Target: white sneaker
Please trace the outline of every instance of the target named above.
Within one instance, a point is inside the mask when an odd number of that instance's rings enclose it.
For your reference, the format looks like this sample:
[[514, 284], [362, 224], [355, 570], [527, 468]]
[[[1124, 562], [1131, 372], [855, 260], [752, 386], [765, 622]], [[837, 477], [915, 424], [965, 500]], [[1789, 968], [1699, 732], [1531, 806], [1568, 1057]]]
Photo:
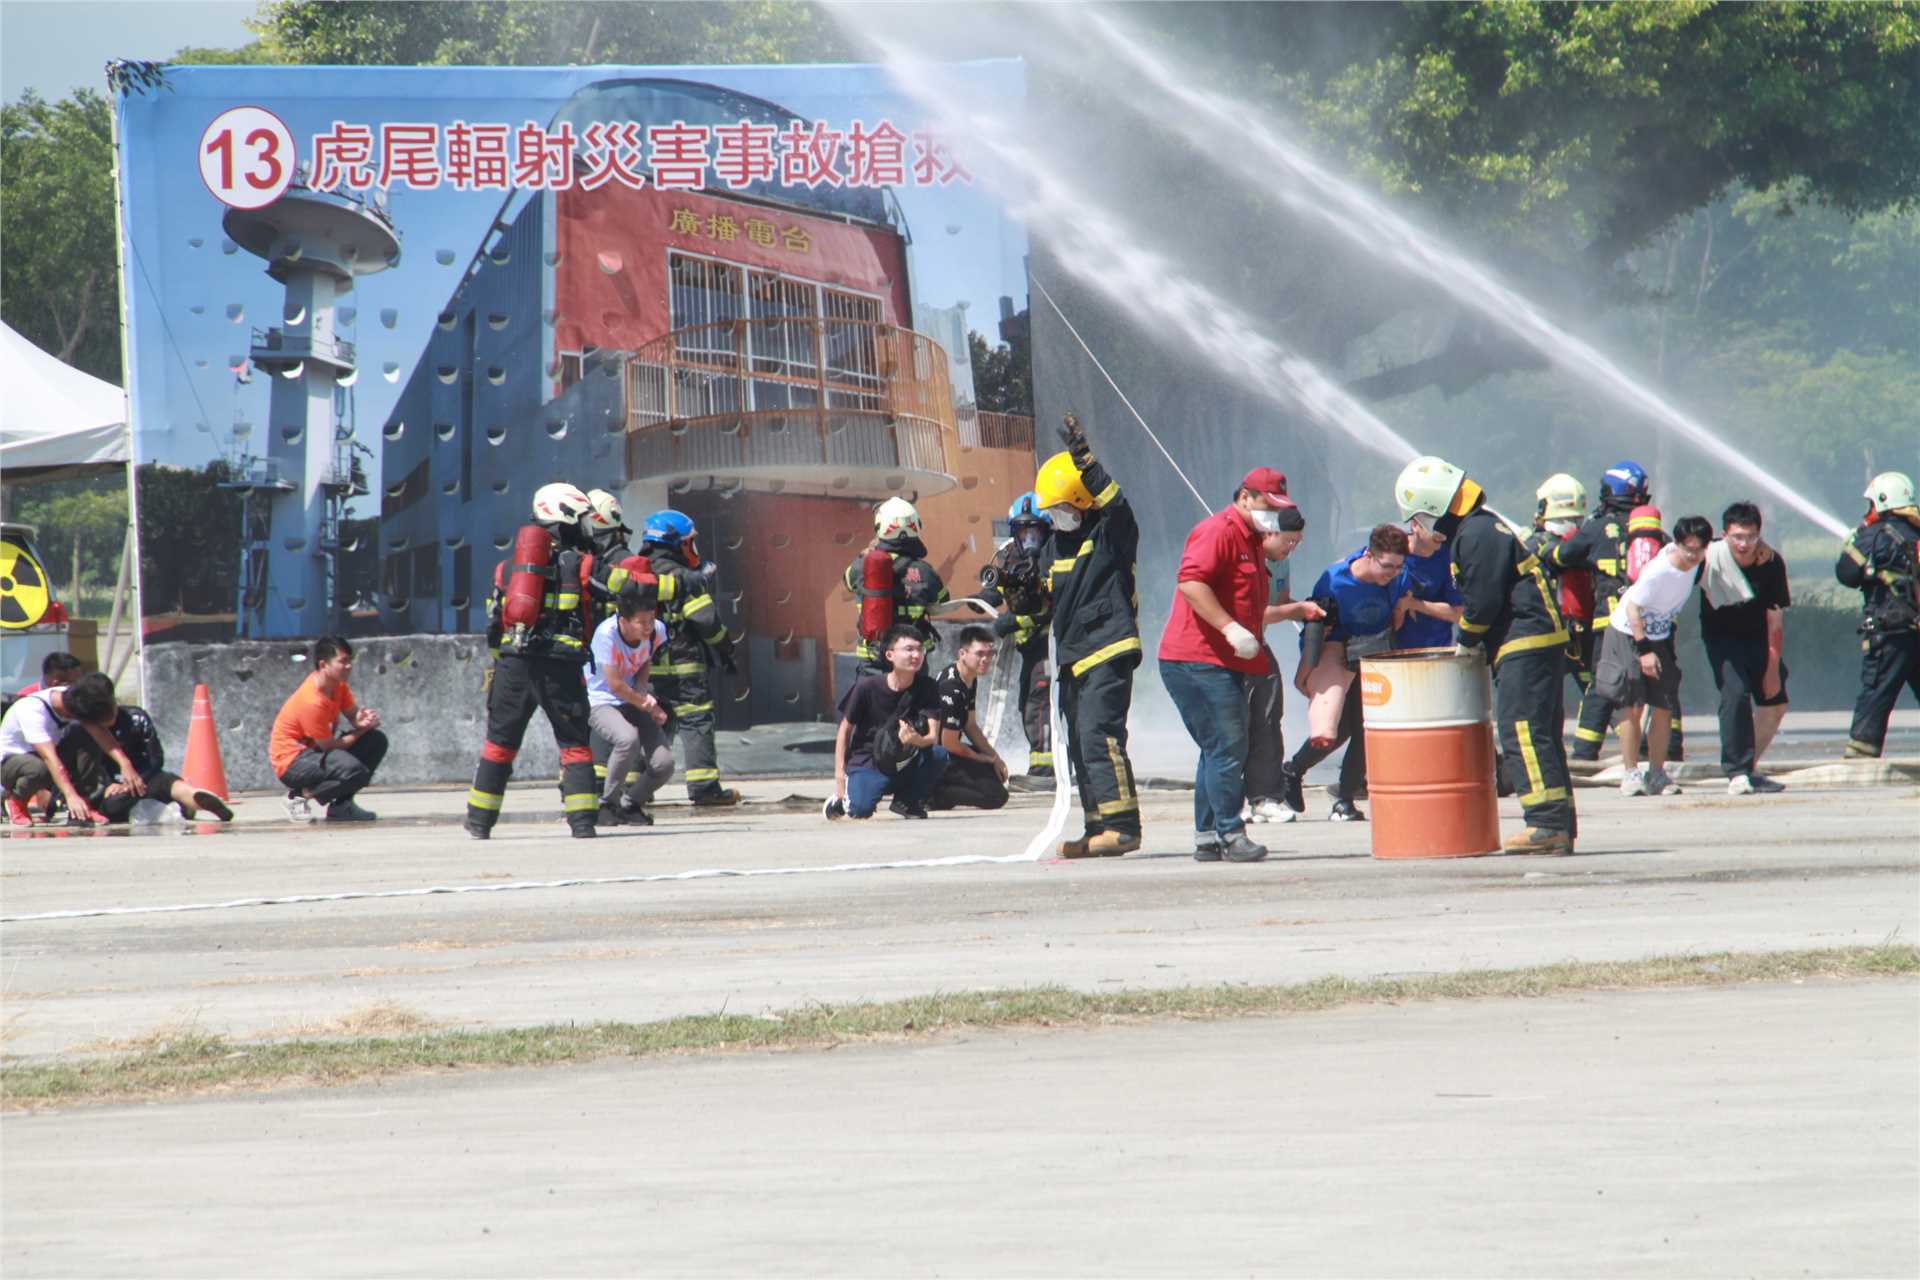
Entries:
[[1267, 821], [1265, 817], [1261, 815], [1255, 807], [1249, 803], [1243, 805], [1239, 815], [1243, 823], [1257, 823]]
[[1620, 786], [1621, 794], [1628, 797], [1641, 796], [1648, 794], [1648, 783], [1649, 771], [1647, 766], [1643, 765], [1630, 770], [1624, 775]]
[[1728, 795], [1741, 796], [1754, 794], [1755, 788], [1749, 775], [1742, 775], [1730, 776], [1727, 786]]
[[290, 795], [285, 798], [284, 805], [289, 819], [296, 823], [307, 824], [314, 822], [317, 817], [310, 798], [300, 795]]
[[1678, 795], [1683, 793], [1681, 788], [1662, 768], [1652, 768], [1647, 776], [1647, 794], [1655, 796], [1666, 794]]
[[1279, 801], [1272, 799], [1264, 799], [1252, 806], [1253, 820], [1270, 823], [1292, 823], [1296, 818], [1294, 811]]

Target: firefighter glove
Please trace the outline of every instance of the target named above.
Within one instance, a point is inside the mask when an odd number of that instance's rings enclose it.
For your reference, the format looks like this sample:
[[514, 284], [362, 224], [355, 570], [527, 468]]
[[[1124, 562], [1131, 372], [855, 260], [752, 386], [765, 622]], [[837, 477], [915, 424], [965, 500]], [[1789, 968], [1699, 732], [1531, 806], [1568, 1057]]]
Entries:
[[1231, 646], [1236, 657], [1243, 659], [1253, 658], [1259, 652], [1260, 642], [1249, 630], [1237, 622], [1230, 620], [1222, 630], [1223, 635]]
[[1019, 629], [1019, 621], [1017, 616], [1010, 611], [1006, 611], [996, 615], [992, 627], [994, 634], [998, 637], [1004, 637], [1012, 634]]

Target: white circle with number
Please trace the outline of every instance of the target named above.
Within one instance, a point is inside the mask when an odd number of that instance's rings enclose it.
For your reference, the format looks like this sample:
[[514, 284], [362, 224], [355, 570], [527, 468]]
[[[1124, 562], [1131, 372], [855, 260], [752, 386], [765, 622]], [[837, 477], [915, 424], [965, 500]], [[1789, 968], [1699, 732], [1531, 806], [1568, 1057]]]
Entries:
[[294, 139], [287, 127], [275, 114], [257, 106], [242, 106], [223, 111], [207, 128], [200, 141], [199, 165], [202, 178], [214, 196], [230, 207], [255, 210], [274, 201], [289, 187], [295, 172], [296, 156]]

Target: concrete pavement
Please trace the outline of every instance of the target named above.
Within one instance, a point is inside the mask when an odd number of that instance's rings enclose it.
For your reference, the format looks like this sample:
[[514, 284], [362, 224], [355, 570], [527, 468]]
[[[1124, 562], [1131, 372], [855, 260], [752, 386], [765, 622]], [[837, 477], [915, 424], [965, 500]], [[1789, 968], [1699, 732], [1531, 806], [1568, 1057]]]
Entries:
[[1269, 1020], [986, 1035], [922, 1045], [604, 1063], [575, 1068], [407, 1079], [382, 1086], [7, 1118], [3, 1264], [9, 1276], [776, 1274], [1771, 1275], [1910, 1276], [1920, 1269], [1920, 1081], [1913, 1069], [1920, 1014], [1914, 983], [1889, 981], [1359, 1008]]

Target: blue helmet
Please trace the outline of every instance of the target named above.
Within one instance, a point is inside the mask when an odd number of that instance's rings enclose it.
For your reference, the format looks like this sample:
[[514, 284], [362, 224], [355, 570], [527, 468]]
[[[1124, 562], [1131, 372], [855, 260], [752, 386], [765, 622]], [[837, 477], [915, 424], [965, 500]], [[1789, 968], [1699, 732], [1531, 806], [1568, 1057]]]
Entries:
[[646, 519], [642, 535], [644, 541], [670, 547], [677, 547], [694, 539], [696, 530], [693, 520], [683, 513], [669, 508], [654, 513]]
[[1050, 513], [1038, 504], [1036, 492], [1029, 491], [1017, 499], [1009, 508], [1008, 519], [1010, 527], [1030, 523], [1040, 523], [1051, 527], [1053, 521]]
[[1602, 491], [1605, 496], [1644, 502], [1648, 496], [1649, 490], [1647, 472], [1640, 466], [1631, 460], [1618, 462], [1604, 473], [1601, 484]]

